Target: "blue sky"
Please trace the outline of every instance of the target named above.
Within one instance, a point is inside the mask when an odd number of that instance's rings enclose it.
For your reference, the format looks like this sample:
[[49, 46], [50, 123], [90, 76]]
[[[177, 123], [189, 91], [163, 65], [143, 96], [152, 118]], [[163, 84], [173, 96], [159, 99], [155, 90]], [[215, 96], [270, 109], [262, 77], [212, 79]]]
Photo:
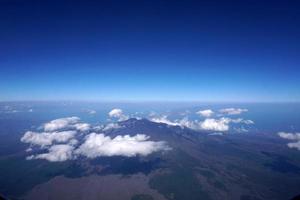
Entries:
[[45, 1], [5, 0], [0, 2], [0, 101], [13, 100], [130, 100], [143, 101], [147, 100], [188, 101], [300, 101], [300, 55], [300, 15], [299, 11], [300, 3], [296, 1], [265, 1], [261, 0], [231, 1], [101, 1]]

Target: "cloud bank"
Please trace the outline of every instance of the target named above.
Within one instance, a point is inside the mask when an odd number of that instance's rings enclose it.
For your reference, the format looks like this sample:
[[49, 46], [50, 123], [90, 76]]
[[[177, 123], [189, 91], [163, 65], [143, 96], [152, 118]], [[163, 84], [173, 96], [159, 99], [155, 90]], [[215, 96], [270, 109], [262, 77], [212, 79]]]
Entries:
[[[109, 123], [108, 125], [100, 127], [93, 127], [89, 124], [80, 122], [79, 117], [69, 117], [67, 118], [62, 118], [51, 121], [43, 125], [43, 131], [39, 132], [29, 131], [26, 132], [21, 139], [22, 142], [30, 144], [30, 147], [25, 151], [33, 154], [27, 157], [28, 160], [35, 159], [45, 159], [51, 162], [60, 162], [73, 159], [80, 157], [96, 158], [102, 156], [123, 156], [130, 157], [139, 155], [142, 156], [146, 156], [152, 153], [160, 151], [171, 150], [164, 141], [150, 141], [149, 136], [142, 134], [136, 134], [135, 136], [125, 135], [126, 136], [119, 135], [113, 138], [106, 136], [103, 132], [113, 129], [122, 128], [116, 123]], [[101, 133], [95, 132], [97, 129]]]
[[122, 136], [120, 135], [114, 138], [109, 137], [102, 134], [90, 133], [86, 138], [84, 143], [76, 150], [76, 154], [83, 155], [90, 158], [93, 158], [101, 156], [123, 156], [130, 157], [138, 155], [146, 156], [154, 152], [165, 150], [169, 149], [164, 142], [160, 141], [161, 142], [147, 141], [149, 137], [143, 134], [138, 134], [132, 137], [128, 135]]
[[166, 115], [162, 115], [164, 116], [150, 118], [151, 121], [158, 123], [163, 123], [172, 126], [179, 126], [183, 128], [186, 127], [195, 130], [219, 131], [228, 131], [230, 128], [230, 124], [243, 124], [250, 125], [255, 123], [251, 120], [245, 120], [241, 118], [233, 119], [225, 117], [222, 117], [218, 119], [212, 118], [207, 118], [203, 121], [194, 120], [190, 120], [186, 117], [183, 118], [179, 120], [178, 119], [173, 121], [169, 120]]

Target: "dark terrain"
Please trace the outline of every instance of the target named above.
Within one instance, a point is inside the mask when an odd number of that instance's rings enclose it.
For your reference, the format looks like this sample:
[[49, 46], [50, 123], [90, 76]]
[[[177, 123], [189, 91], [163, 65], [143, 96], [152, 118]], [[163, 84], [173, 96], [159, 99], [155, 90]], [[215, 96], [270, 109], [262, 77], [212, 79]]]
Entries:
[[179, 127], [173, 127], [163, 124], [151, 122], [145, 119], [140, 120], [130, 119], [119, 123], [123, 128], [107, 131], [106, 134], [113, 137], [117, 135], [135, 135], [139, 133], [149, 135], [151, 140], [166, 141], [172, 150], [152, 154], [146, 157], [100, 157], [96, 159], [81, 158], [76, 160], [54, 163], [42, 160], [25, 160], [25, 153], [20, 151], [6, 156], [1, 156], [0, 163], [0, 192], [11, 199], [119, 199], [140, 200], [163, 199], [186, 200], [202, 199], [206, 200], [223, 199], [257, 200], [269, 199], [288, 200], [300, 193], [300, 154], [296, 151], [287, 148], [278, 137], [262, 134], [245, 133], [241, 134], [229, 134], [222, 136], [209, 135], [209, 132], [199, 132]]

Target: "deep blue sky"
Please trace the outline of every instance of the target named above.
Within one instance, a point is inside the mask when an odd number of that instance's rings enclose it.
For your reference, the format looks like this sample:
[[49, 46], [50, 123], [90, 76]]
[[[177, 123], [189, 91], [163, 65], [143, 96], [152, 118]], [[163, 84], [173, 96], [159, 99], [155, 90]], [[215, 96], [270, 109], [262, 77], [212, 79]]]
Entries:
[[127, 1], [54, 1], [0, 0], [0, 100], [119, 100], [230, 101], [300, 101], [300, 1], [245, 0], [235, 1], [174, 1], [137, 0]]

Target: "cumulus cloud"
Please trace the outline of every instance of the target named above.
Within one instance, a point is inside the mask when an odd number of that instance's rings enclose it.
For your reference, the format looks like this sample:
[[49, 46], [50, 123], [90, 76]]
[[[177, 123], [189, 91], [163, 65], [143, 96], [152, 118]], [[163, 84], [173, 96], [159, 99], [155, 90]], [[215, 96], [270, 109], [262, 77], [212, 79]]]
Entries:
[[67, 142], [73, 138], [75, 137], [76, 131], [70, 131], [52, 132], [41, 132], [43, 133], [28, 131], [22, 136], [21, 141], [25, 143], [29, 143], [33, 145], [37, 145], [43, 147], [51, 145], [55, 142], [61, 143], [63, 142]]
[[196, 113], [204, 117], [209, 117], [215, 113], [211, 110], [209, 109], [205, 110], [201, 110], [197, 112]]
[[80, 122], [80, 118], [76, 117], [68, 117], [64, 118], [61, 118], [53, 120], [47, 123], [45, 123], [43, 127], [46, 132], [51, 132], [61, 130], [66, 130], [75, 129], [79, 131], [87, 131], [90, 129], [90, 125], [86, 123], [82, 123]]
[[69, 160], [74, 158], [73, 156], [73, 152], [74, 148], [72, 145], [64, 144], [60, 144], [58, 145], [54, 145], [49, 148], [47, 153], [45, 153], [34, 155], [27, 157], [28, 160], [35, 159], [45, 159], [52, 162], [59, 162]]
[[47, 131], [54, 131], [62, 129], [68, 128], [72, 125], [78, 122], [79, 122], [80, 118], [76, 117], [69, 117], [65, 118], [62, 118], [56, 119], [44, 124], [44, 130]]
[[228, 118], [224, 118], [218, 119], [208, 118], [210, 119], [205, 119], [204, 121], [200, 123], [200, 127], [205, 130], [220, 131], [225, 131], [229, 130], [229, 123], [232, 121]]
[[90, 124], [86, 123], [78, 123], [73, 125], [75, 128], [76, 129], [83, 132], [90, 130], [91, 126], [90, 128]]
[[278, 135], [282, 138], [293, 141], [293, 142], [288, 143], [287, 146], [290, 148], [295, 148], [299, 150], [300, 150], [300, 133], [291, 133], [283, 132], [279, 132]]
[[277, 134], [281, 137], [285, 139], [292, 140], [300, 140], [300, 133], [290, 133], [284, 132], [280, 132]]
[[123, 113], [122, 109], [114, 108], [116, 109], [113, 109], [108, 113], [109, 117], [118, 119], [119, 121], [123, 121], [128, 119], [129, 117]]
[[164, 150], [168, 150], [169, 148], [165, 143], [161, 141], [157, 142], [151, 141], [146, 141], [150, 138], [147, 136], [142, 134], [138, 134], [132, 137], [128, 135], [122, 136], [120, 135], [112, 139], [108, 136], [101, 134], [91, 133], [86, 137], [85, 141], [76, 151], [77, 154], [87, 156], [85, 157], [93, 158], [101, 156], [123, 156], [130, 157], [134, 156], [139, 155], [145, 156], [154, 152]]
[[249, 109], [234, 108], [227, 108], [219, 110], [220, 113], [231, 115], [236, 115], [240, 114], [244, 112], [247, 112], [248, 110]]
[[243, 123], [249, 125], [255, 123], [251, 120], [245, 120], [241, 118], [233, 119], [225, 117], [220, 118], [218, 119], [212, 118], [208, 118], [203, 121], [193, 120], [189, 120], [186, 116], [182, 119], [178, 120], [178, 119], [173, 121], [169, 120], [166, 115], [162, 115], [164, 116], [153, 118], [150, 119], [150, 120], [157, 123], [163, 123], [171, 126], [175, 126], [186, 127], [194, 130], [198, 130], [219, 131], [228, 131], [230, 127], [230, 123], [236, 123], [234, 124]]
[[124, 156], [129, 157], [138, 155], [145, 156], [154, 152], [167, 150], [171, 149], [162, 141], [150, 141], [148, 136], [142, 134], [138, 134], [134, 136], [126, 135], [125, 136], [119, 135], [113, 138], [106, 136], [102, 133], [91, 132], [91, 130], [96, 131], [104, 131], [112, 129], [121, 128], [120, 124], [114, 123], [110, 123], [98, 129], [98, 127], [93, 127], [89, 124], [80, 122], [80, 119], [76, 117], [71, 117], [67, 118], [62, 118], [50, 121], [44, 125], [44, 131], [40, 132], [27, 131], [20, 140], [31, 145], [25, 152], [34, 154], [27, 157], [28, 160], [35, 159], [45, 159], [52, 162], [59, 162], [77, 158], [79, 156], [84, 156], [89, 158], [93, 158], [101, 156]]

